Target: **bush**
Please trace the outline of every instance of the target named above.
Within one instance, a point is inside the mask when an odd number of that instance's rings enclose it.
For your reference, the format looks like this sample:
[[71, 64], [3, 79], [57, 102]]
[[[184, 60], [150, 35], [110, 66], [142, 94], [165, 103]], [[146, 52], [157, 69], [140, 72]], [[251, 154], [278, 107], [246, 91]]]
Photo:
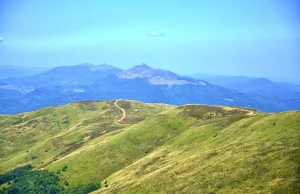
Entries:
[[84, 194], [89, 193], [98, 189], [102, 186], [101, 185], [94, 183], [89, 183], [91, 184], [81, 185], [80, 185], [76, 187], [65, 190], [61, 193], [65, 194]]
[[37, 158], [37, 156], [33, 156], [32, 159], [33, 160]]
[[69, 183], [66, 181], [64, 181], [64, 185], [67, 186], [69, 186]]
[[64, 172], [66, 171], [68, 167], [66, 166], [65, 165], [62, 169], [63, 173]]

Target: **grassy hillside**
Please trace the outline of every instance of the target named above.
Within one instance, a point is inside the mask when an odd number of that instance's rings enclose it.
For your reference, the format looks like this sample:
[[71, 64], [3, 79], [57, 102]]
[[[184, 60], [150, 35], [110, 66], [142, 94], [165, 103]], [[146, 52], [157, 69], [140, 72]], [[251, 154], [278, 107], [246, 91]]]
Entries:
[[230, 124], [230, 121], [224, 122], [228, 124], [221, 128], [214, 123], [206, 125], [199, 125], [195, 123], [190, 129], [185, 131], [151, 153], [116, 173], [107, 178], [109, 184], [109, 188], [103, 189], [101, 193], [156, 193], [162, 189], [167, 193], [278, 193], [296, 193], [296, 189], [299, 188], [300, 167], [299, 132], [299, 126], [300, 112], [295, 113], [283, 113], [276, 115], [262, 115], [249, 118]]
[[114, 101], [101, 101], [99, 102], [90, 102], [72, 103], [65, 106], [55, 107], [50, 107], [33, 112], [15, 115], [4, 115], [0, 116], [0, 162], [0, 173], [7, 171], [14, 167], [30, 163], [39, 168], [43, 168], [53, 162], [82, 148], [83, 146], [93, 144], [97, 138], [103, 139], [113, 134], [121, 132], [125, 128], [148, 118], [162, 111], [170, 109], [173, 106], [165, 105], [159, 105], [145, 104], [134, 101], [118, 101], [118, 105], [126, 110], [126, 118], [119, 122], [114, 122], [122, 118], [122, 112], [119, 108], [115, 106]]
[[[265, 114], [252, 109], [245, 109], [234, 107], [223, 107], [199, 105], [188, 105], [177, 107], [155, 104], [145, 104], [134, 101], [105, 101], [95, 102], [75, 103], [60, 107], [53, 107], [22, 115], [0, 116], [1, 145], [0, 150], [0, 172], [5, 172], [17, 166], [31, 163], [38, 169], [46, 169], [57, 174], [62, 182], [67, 181], [70, 187], [74, 187], [80, 184], [102, 182], [102, 188], [94, 193], [297, 193], [300, 181], [300, 149], [299, 145], [300, 131], [300, 112], [288, 112], [277, 114]], [[126, 114], [124, 119], [119, 121], [123, 114], [122, 108]], [[65, 166], [66, 170], [62, 171]]]

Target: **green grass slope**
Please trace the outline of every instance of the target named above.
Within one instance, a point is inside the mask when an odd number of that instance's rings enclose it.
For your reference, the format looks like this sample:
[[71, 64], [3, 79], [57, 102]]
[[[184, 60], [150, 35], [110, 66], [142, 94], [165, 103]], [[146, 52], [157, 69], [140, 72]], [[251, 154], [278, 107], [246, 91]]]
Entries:
[[107, 178], [109, 187], [101, 190], [101, 193], [158, 193], [162, 191], [165, 193], [295, 193], [299, 192], [300, 170], [299, 128], [300, 112], [292, 112], [290, 113], [283, 113], [276, 115], [260, 115], [250, 118], [243, 119], [233, 123], [230, 121], [224, 121], [222, 127], [214, 123], [202, 125], [194, 123], [194, 125], [151, 153]]
[[122, 117], [122, 112], [119, 108], [115, 106], [114, 101], [101, 101], [73, 103], [63, 106], [55, 107], [51, 107], [28, 113], [13, 115], [4, 115], [0, 116], [0, 173], [5, 172], [17, 166], [28, 164], [32, 164], [38, 168], [43, 168], [51, 163], [80, 149], [85, 145], [93, 143], [95, 139], [105, 137], [111, 135], [112, 132], [116, 133], [125, 128], [155, 115], [162, 111], [168, 110], [173, 107], [168, 105], [146, 104], [134, 101], [125, 101], [119, 100], [118, 105], [126, 110], [126, 118], [119, 122], [115, 122]]
[[[252, 109], [199, 105], [188, 105], [177, 107], [155, 104], [145, 104], [134, 101], [117, 101], [118, 105], [125, 111], [126, 115], [122, 121], [117, 122], [122, 116], [122, 111], [114, 105], [114, 101], [75, 103], [60, 107], [53, 107], [22, 115], [0, 116], [1, 144], [0, 172], [6, 171], [19, 165], [31, 163], [35, 165], [37, 169], [45, 169], [57, 173], [62, 183], [66, 180], [71, 188], [81, 184], [102, 182], [102, 188], [94, 193], [298, 193], [300, 178], [300, 148], [299, 144], [300, 132], [300, 112], [287, 112], [276, 114], [265, 114]], [[37, 120], [32, 127], [27, 124], [33, 120]], [[68, 122], [64, 124], [66, 115]], [[60, 170], [67, 166], [65, 171]]]

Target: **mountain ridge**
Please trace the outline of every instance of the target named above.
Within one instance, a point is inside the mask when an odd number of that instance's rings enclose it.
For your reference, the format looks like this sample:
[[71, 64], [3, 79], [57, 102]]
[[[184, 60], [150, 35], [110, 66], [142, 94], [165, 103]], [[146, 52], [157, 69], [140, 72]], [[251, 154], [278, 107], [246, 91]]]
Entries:
[[160, 69], [155, 69], [145, 64], [138, 65], [126, 70], [123, 70], [116, 67], [104, 64], [95, 66], [87, 63], [79, 65], [59, 67], [37, 75], [23, 78], [13, 78], [1, 80], [0, 91], [0, 113], [16, 113], [34, 110], [47, 106], [54, 105], [60, 105], [78, 101], [117, 99], [129, 99], [143, 101], [143, 102], [164, 103], [178, 105], [188, 104], [192, 103], [197, 104], [226, 105], [256, 108], [262, 111], [273, 112], [300, 109], [300, 103], [296, 100], [300, 98], [300, 94], [296, 85], [286, 84], [281, 84], [280, 88], [288, 88], [282, 92], [277, 92], [276, 88], [270, 89], [262, 87], [259, 91], [255, 92], [244, 90], [252, 86], [233, 87], [224, 87], [212, 84], [206, 81], [185, 77], [169, 71]]
[[[61, 185], [68, 181], [66, 188], [73, 188], [81, 184], [101, 183], [102, 187], [93, 193], [150, 193], [163, 191], [170, 193], [178, 192], [189, 193], [207, 193], [211, 192], [220, 193], [246, 193], [257, 191], [265, 193], [272, 192], [279, 192], [295, 193], [297, 189], [297, 166], [299, 166], [299, 146], [298, 146], [300, 110], [274, 114], [267, 114], [256, 110], [237, 107], [219, 106], [210, 106], [193, 104], [180, 106], [172, 106], [160, 104], [145, 104], [137, 101], [117, 100], [103, 101], [79, 102], [57, 107], [49, 107], [37, 111], [15, 115], [0, 115], [0, 130], [2, 137], [0, 143], [0, 170], [1, 174], [21, 165], [31, 164], [39, 171], [44, 169], [59, 176]], [[125, 116], [120, 109], [121, 108], [126, 112]]]

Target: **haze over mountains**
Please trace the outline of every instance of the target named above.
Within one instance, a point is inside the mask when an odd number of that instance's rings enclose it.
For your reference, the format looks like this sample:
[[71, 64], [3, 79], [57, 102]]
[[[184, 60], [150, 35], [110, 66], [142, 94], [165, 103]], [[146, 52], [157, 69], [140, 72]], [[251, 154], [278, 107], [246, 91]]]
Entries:
[[6, 65], [2, 65], [4, 66], [0, 66], [0, 79], [3, 79], [11, 77], [24, 77], [34, 75], [40, 73], [41, 73], [51, 68], [35, 67], [26, 67], [18, 66]]
[[169, 71], [160, 69], [155, 69], [145, 64], [135, 66], [127, 70], [123, 70], [113, 66], [104, 64], [100, 65], [86, 64], [58, 67], [42, 73], [25, 77], [8, 78], [0, 80], [0, 113], [9, 114], [35, 110], [43, 107], [66, 104], [71, 102], [93, 100], [128, 99], [137, 100], [154, 103], [165, 103], [177, 105], [190, 104], [206, 104], [236, 106], [255, 108], [262, 111], [275, 112], [300, 109], [300, 94], [299, 85], [287, 83], [276, 83], [266, 79], [244, 78], [228, 78], [222, 86], [202, 80], [181, 76]]

